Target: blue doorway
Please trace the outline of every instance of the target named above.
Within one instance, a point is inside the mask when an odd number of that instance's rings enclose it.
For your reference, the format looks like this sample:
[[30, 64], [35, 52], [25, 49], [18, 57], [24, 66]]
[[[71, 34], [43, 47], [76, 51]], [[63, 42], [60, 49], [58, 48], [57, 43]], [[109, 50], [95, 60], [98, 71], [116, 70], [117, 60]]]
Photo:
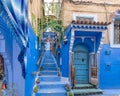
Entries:
[[75, 73], [75, 84], [88, 84], [89, 82], [89, 52], [88, 48], [84, 45], [77, 45], [75, 46], [73, 52], [74, 50], [74, 59]]

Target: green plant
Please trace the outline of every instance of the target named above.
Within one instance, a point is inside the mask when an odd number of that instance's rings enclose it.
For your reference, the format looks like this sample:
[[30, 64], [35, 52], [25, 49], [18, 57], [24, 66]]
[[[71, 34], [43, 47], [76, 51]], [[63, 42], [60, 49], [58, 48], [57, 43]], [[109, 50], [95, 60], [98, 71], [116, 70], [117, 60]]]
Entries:
[[39, 91], [39, 87], [37, 86], [35, 86], [33, 90], [34, 93], [37, 93]]
[[70, 85], [69, 84], [65, 84], [65, 87], [66, 91], [70, 91], [71, 89]]
[[43, 69], [43, 67], [40, 67], [40, 71], [44, 70]]
[[72, 92], [67, 92], [67, 96], [74, 96]]

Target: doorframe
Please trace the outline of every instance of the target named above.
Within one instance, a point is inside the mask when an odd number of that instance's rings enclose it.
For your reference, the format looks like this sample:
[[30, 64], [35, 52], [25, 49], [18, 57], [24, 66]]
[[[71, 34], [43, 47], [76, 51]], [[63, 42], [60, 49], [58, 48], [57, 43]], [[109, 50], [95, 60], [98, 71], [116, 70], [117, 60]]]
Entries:
[[91, 71], [92, 67], [92, 55], [96, 53], [92, 52], [90, 53], [89, 54], [89, 82], [90, 84], [92, 80], [91, 79], [91, 75], [92, 71], [91, 73], [92, 69]]

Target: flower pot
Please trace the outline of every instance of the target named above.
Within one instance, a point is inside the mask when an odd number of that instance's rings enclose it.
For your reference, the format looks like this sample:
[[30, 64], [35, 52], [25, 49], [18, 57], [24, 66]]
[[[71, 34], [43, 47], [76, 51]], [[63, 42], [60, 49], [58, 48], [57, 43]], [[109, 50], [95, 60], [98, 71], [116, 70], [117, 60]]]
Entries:
[[37, 78], [36, 83], [39, 84], [40, 82], [39, 78], [38, 80]]
[[39, 90], [38, 86], [37, 86], [33, 89], [34, 93], [37, 93]]

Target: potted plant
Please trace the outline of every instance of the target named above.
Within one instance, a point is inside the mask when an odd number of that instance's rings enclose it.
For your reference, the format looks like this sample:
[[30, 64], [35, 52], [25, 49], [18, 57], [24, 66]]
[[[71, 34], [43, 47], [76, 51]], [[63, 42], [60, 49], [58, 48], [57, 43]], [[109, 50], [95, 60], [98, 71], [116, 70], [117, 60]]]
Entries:
[[40, 67], [40, 71], [44, 70], [43, 69], [43, 67]]
[[62, 73], [58, 72], [58, 76], [61, 76], [61, 74]]
[[65, 87], [66, 91], [70, 91], [71, 89], [69, 84], [65, 84]]
[[38, 72], [38, 76], [41, 76], [41, 74], [42, 73]]
[[40, 83], [40, 79], [37, 78], [36, 81], [37, 85], [38, 84]]
[[67, 96], [74, 96], [72, 92], [67, 92]]
[[35, 86], [33, 90], [34, 93], [37, 93], [39, 91], [39, 87], [37, 86]]

